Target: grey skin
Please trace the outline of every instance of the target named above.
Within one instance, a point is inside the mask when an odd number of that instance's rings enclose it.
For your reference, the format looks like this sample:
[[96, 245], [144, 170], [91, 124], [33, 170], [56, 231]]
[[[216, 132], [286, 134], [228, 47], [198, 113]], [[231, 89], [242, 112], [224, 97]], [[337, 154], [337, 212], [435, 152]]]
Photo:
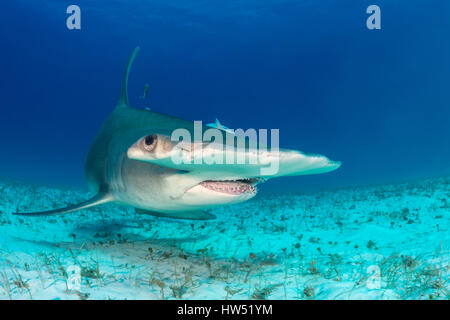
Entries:
[[[177, 164], [170, 160], [176, 146], [170, 137], [174, 130], [182, 128], [194, 136], [194, 123], [152, 111], [135, 109], [130, 107], [127, 94], [128, 76], [133, 62], [139, 50], [139, 46], [133, 52], [130, 58], [123, 78], [121, 95], [117, 106], [104, 123], [88, 151], [85, 168], [86, 179], [90, 190], [96, 196], [84, 202], [59, 209], [41, 212], [21, 213], [15, 214], [29, 216], [38, 216], [67, 213], [111, 202], [133, 207], [137, 212], [164, 217], [186, 219], [210, 219], [215, 217], [204, 210], [216, 206], [242, 202], [252, 198], [256, 193], [256, 185], [262, 181], [279, 176], [313, 174], [328, 172], [337, 169], [341, 164], [319, 155], [305, 154], [298, 151], [283, 149], [265, 152], [268, 156], [279, 158], [279, 169], [276, 174], [261, 176], [260, 171], [262, 164], [253, 165], [247, 164], [212, 165], [202, 164]], [[182, 151], [193, 157], [193, 150], [200, 145], [209, 151], [223, 155], [223, 151], [210, 148], [208, 143], [196, 142], [187, 145]], [[247, 138], [246, 148], [234, 150], [248, 156], [257, 149], [251, 149]], [[234, 134], [224, 130], [219, 130], [223, 136], [223, 142], [230, 135]], [[201, 127], [203, 133], [209, 127]]]

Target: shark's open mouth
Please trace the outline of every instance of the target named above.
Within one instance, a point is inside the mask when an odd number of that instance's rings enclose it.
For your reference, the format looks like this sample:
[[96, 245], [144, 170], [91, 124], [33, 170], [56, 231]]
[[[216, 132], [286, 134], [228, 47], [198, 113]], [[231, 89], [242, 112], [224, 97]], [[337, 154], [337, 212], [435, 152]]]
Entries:
[[229, 180], [206, 180], [200, 183], [200, 185], [208, 189], [213, 191], [232, 195], [251, 194], [256, 194], [257, 190], [255, 186], [257, 183], [262, 181], [262, 179], [256, 178], [249, 179]]

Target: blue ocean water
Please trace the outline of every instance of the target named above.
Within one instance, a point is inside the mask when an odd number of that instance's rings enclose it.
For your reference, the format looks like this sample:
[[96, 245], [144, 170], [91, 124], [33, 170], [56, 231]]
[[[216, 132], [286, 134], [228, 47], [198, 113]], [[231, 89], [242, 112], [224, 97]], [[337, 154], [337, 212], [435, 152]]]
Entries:
[[[16, 0], [3, 3], [0, 12], [1, 67], [0, 166], [0, 277], [0, 298], [233, 298], [325, 299], [368, 298], [448, 298], [449, 233], [450, 115], [450, 2], [443, 0], [420, 1], [348, 0], [294, 1], [290, 0], [204, 1], [123, 0], [103, 1]], [[274, 179], [262, 185], [257, 198], [244, 204], [216, 209], [218, 220], [206, 223], [137, 217], [130, 209], [113, 206], [72, 215], [29, 220], [9, 215], [14, 211], [53, 208], [86, 199], [84, 171], [85, 154], [105, 118], [111, 113], [119, 97], [123, 72], [130, 53], [138, 45], [142, 48], [131, 70], [129, 87], [130, 103], [135, 108], [147, 108], [189, 120], [212, 122], [217, 118], [229, 128], [280, 129], [280, 146], [320, 154], [342, 162], [342, 167], [328, 174]], [[84, 295], [66, 295], [65, 281], [57, 270], [79, 264], [93, 289]], [[383, 292], [359, 286], [368, 269], [375, 266], [381, 275]], [[373, 3], [381, 7], [381, 31], [366, 28], [367, 7]], [[67, 7], [73, 3], [81, 7], [81, 30], [66, 29]], [[178, 275], [163, 273], [185, 263], [192, 279], [180, 286]], [[17, 286], [17, 272], [21, 272], [28, 286]], [[147, 82], [149, 86], [148, 98], [140, 100]], [[15, 270], [6, 262], [14, 258], [19, 262]], [[161, 280], [177, 289], [161, 289]], [[426, 282], [411, 284], [411, 277]]]
[[[449, 137], [450, 100], [448, 80], [450, 72], [450, 6], [448, 1], [378, 1], [382, 14], [382, 30], [367, 30], [366, 25], [368, 1], [200, 1], [78, 1], [82, 15], [82, 30], [67, 30], [66, 23], [68, 2], [47, 0], [36, 2], [19, 0], [5, 3], [0, 13], [2, 52], [2, 114], [0, 118], [1, 148], [0, 176], [53, 185], [84, 186], [83, 166], [86, 153], [102, 122], [115, 106], [120, 90], [122, 72], [129, 54], [137, 44], [142, 48], [130, 78], [131, 105], [139, 108], [150, 107], [154, 110], [187, 119], [211, 122], [216, 118], [230, 128], [280, 128], [280, 146], [324, 154], [344, 163], [341, 169], [329, 175], [274, 180], [261, 190], [291, 190], [375, 184], [448, 174], [450, 159]], [[149, 98], [144, 101], [140, 100], [145, 82], [150, 84]]]

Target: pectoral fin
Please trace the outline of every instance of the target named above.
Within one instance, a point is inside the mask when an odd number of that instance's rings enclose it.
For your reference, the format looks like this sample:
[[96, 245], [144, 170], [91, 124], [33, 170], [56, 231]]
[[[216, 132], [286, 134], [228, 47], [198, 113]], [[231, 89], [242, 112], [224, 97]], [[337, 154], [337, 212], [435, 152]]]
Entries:
[[176, 219], [202, 220], [209, 220], [214, 219], [217, 217], [205, 211], [188, 211], [172, 212], [168, 213], [152, 211], [137, 208], [135, 209], [136, 213], [145, 214], [154, 216], [161, 217]]
[[71, 205], [63, 208], [46, 211], [36, 212], [25, 213], [21, 212], [13, 213], [14, 215], [31, 216], [41, 216], [61, 214], [68, 213], [96, 206], [105, 203], [113, 201], [112, 195], [105, 193], [100, 193], [88, 200], [77, 204]]

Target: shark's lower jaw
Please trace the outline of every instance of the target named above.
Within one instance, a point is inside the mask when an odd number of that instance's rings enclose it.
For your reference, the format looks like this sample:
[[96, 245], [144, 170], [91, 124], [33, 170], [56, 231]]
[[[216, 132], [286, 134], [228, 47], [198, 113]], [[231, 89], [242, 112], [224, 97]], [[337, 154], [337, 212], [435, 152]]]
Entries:
[[184, 209], [189, 208], [203, 209], [221, 205], [226, 205], [240, 203], [248, 200], [254, 197], [257, 193], [256, 183], [257, 184], [263, 180], [255, 177], [248, 179], [239, 177], [231, 178], [227, 178], [217, 177], [217, 180], [209, 177], [207, 179], [198, 181], [189, 187], [179, 196], [171, 198], [175, 204], [183, 205]]
[[208, 180], [200, 183], [201, 186], [207, 189], [220, 193], [231, 195], [256, 194], [257, 190], [253, 184], [252, 180], [246, 180], [224, 181], [220, 181]]

